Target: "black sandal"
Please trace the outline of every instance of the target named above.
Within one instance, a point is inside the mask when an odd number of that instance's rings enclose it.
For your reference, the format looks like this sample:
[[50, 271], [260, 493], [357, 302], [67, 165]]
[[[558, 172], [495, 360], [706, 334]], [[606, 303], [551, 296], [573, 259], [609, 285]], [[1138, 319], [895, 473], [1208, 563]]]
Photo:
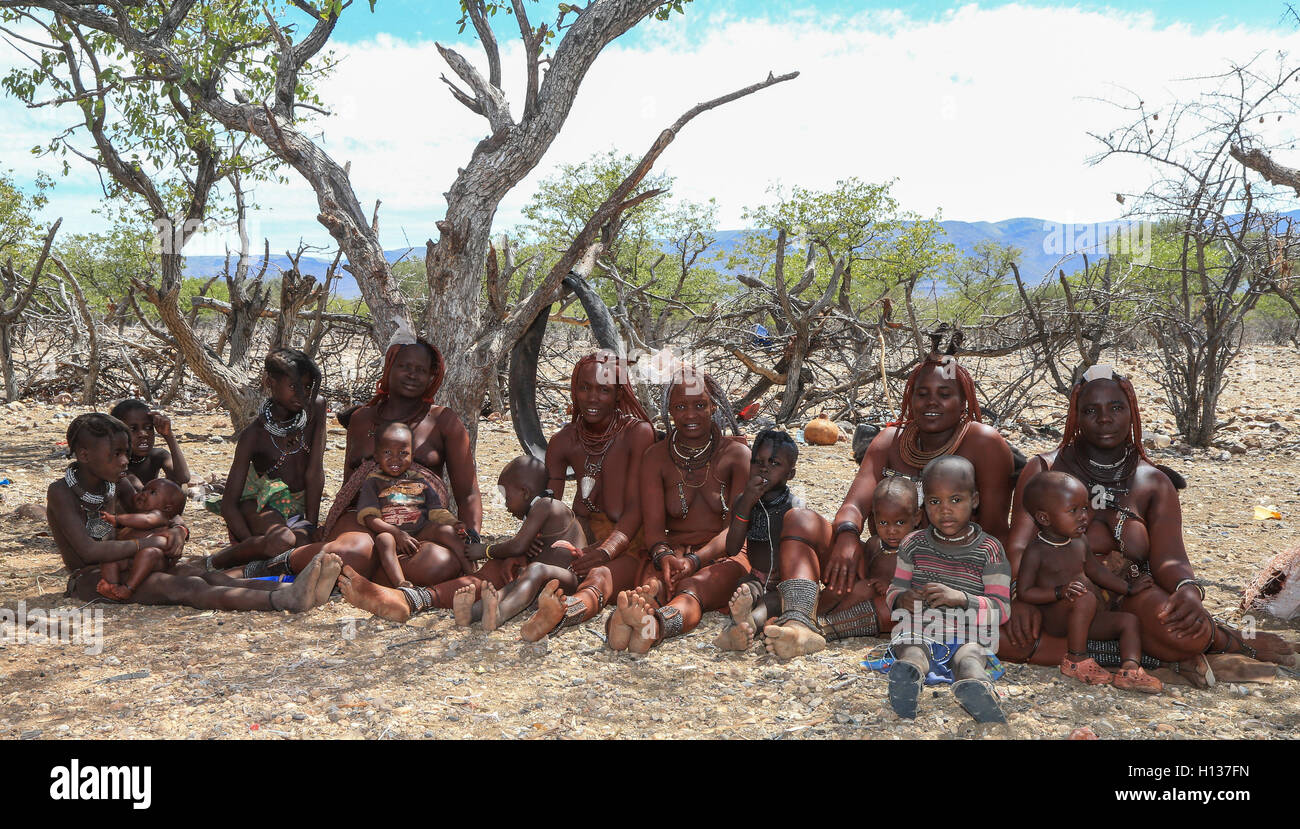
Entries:
[[888, 675], [888, 698], [892, 709], [902, 718], [915, 719], [917, 712], [919, 699], [923, 689], [923, 676], [920, 670], [913, 664], [904, 660], [895, 660], [890, 667]]
[[1006, 718], [1000, 707], [997, 696], [990, 682], [978, 679], [957, 680], [953, 685], [953, 693], [959, 704], [979, 723], [1006, 723]]

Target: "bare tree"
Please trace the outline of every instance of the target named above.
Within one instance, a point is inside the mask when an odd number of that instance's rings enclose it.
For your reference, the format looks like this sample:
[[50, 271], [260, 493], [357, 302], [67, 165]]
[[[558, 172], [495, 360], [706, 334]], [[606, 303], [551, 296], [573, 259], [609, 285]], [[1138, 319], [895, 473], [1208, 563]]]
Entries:
[[1137, 94], [1122, 108], [1131, 120], [1105, 135], [1093, 134], [1104, 148], [1095, 161], [1128, 154], [1148, 161], [1159, 179], [1135, 200], [1129, 219], [1157, 222], [1151, 260], [1140, 275], [1145, 292], [1143, 318], [1155, 345], [1152, 356], [1163, 369], [1157, 373], [1181, 432], [1192, 445], [1208, 446], [1215, 432], [1217, 400], [1227, 381], [1227, 368], [1240, 351], [1245, 318], [1264, 293], [1275, 293], [1300, 312], [1289, 293], [1279, 289], [1285, 261], [1295, 259], [1299, 240], [1278, 213], [1279, 195], [1252, 181], [1233, 155], [1251, 125], [1295, 111], [1297, 100], [1285, 87], [1300, 74], [1281, 54], [1270, 69], [1260, 57], [1213, 78], [1195, 79], [1203, 87], [1165, 112], [1151, 111]]
[[50, 254], [51, 246], [61, 223], [61, 217], [51, 227], [47, 233], [38, 258], [31, 270], [24, 288], [22, 276], [15, 270], [11, 256], [0, 267], [0, 364], [5, 383], [5, 401], [10, 402], [18, 399], [18, 390], [15, 375], [12, 349], [13, 329], [31, 300]]

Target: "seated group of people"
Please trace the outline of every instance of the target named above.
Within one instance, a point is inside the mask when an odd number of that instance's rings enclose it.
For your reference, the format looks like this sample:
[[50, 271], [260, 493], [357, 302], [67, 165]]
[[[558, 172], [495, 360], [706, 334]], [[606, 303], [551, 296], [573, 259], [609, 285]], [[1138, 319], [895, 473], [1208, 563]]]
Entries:
[[[375, 397], [339, 418], [347, 430], [346, 479], [321, 522], [326, 415], [319, 368], [302, 352], [280, 348], [266, 357], [266, 398], [258, 418], [240, 434], [220, 508], [231, 543], [213, 556], [181, 561], [188, 530], [181, 520], [189, 471], [166, 418], [135, 399], [73, 420], [66, 437], [73, 464], [48, 489], [48, 523], [68, 571], [71, 597], [235, 610], [305, 611], [326, 601], [336, 588], [356, 607], [397, 622], [433, 608], [451, 609], [457, 623], [494, 629], [531, 609], [520, 635], [533, 642], [588, 621], [613, 605], [605, 626], [608, 647], [640, 653], [694, 629], [707, 611], [724, 611], [731, 619], [714, 643], [723, 650], [747, 650], [757, 641], [782, 660], [821, 650], [830, 639], [891, 635], [888, 700], [901, 717], [915, 717], [923, 682], [952, 681], [955, 698], [979, 721], [1003, 720], [988, 672], [991, 657], [1054, 666], [1082, 682], [1157, 693], [1162, 683], [1148, 669], [1171, 668], [1198, 685], [1212, 680], [1204, 654], [1238, 652], [1263, 660], [1290, 662], [1293, 648], [1275, 635], [1246, 638], [1209, 615], [1183, 545], [1176, 473], [1149, 462], [1132, 384], [1103, 365], [1089, 370], [1072, 391], [1063, 442], [1013, 476], [1012, 451], [998, 431], [982, 423], [973, 380], [952, 355], [931, 354], [907, 380], [900, 420], [875, 437], [833, 522], [796, 502], [788, 484], [796, 473], [799, 446], [782, 430], [742, 437], [722, 391], [708, 375], [682, 364], [664, 392], [665, 433], [657, 433], [634, 390], [626, 361], [606, 351], [578, 359], [571, 378], [572, 419], [549, 442], [544, 461], [527, 454], [510, 461], [497, 480], [505, 508], [523, 523], [515, 536], [486, 545], [479, 536], [483, 507], [468, 433], [453, 411], [433, 403], [445, 366], [434, 346], [415, 338], [389, 347]], [[992, 641], [973, 641], [968, 622], [993, 632]]]

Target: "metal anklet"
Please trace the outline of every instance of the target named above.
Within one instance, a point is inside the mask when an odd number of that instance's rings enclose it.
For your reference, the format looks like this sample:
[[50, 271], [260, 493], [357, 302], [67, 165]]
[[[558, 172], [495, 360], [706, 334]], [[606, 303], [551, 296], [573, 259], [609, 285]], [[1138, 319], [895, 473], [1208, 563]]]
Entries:
[[879, 633], [879, 623], [874, 603], [868, 600], [843, 610], [836, 611], [818, 619], [819, 626], [826, 637], [835, 640], [853, 637], [870, 636]]
[[818, 593], [817, 583], [808, 579], [797, 578], [783, 580], [777, 587], [781, 595], [783, 612], [777, 619], [778, 625], [789, 621], [795, 621], [815, 632], [821, 631], [814, 617]]
[[655, 615], [660, 619], [660, 639], [666, 639], [681, 634], [684, 626], [682, 615], [678, 609], [670, 605], [655, 609]]
[[412, 614], [416, 614], [428, 609], [433, 605], [433, 597], [431, 591], [425, 587], [401, 587], [397, 588], [402, 592], [410, 607]]

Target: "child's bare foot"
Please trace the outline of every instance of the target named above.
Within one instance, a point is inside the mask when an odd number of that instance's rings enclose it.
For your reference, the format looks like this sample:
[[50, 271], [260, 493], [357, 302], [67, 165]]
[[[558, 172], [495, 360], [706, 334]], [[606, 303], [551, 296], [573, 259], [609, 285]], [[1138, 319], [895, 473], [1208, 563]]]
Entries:
[[497, 589], [489, 582], [485, 582], [481, 588], [482, 596], [482, 613], [481, 620], [483, 628], [488, 631], [494, 631], [500, 626], [499, 615], [499, 595]]
[[[713, 642], [721, 650], [746, 651], [753, 642], [753, 628], [750, 624], [753, 604], [753, 593], [746, 585], [741, 585], [734, 592], [729, 602], [731, 621]], [[746, 623], [748, 630], [741, 630], [741, 623]]]
[[624, 617], [631, 627], [631, 637], [627, 647], [630, 652], [641, 654], [647, 653], [658, 640], [658, 619], [655, 613], [656, 607], [648, 588], [638, 588], [630, 597], [628, 610]]
[[821, 634], [797, 622], [792, 621], [785, 624], [769, 624], [764, 629], [764, 645], [769, 653], [783, 660], [820, 651], [826, 647], [826, 640]]
[[134, 592], [126, 585], [113, 584], [102, 578], [97, 585], [97, 592], [102, 596], [117, 601], [129, 601]]
[[297, 613], [304, 612], [315, 606], [316, 590], [321, 573], [324, 554], [318, 554], [296, 578], [294, 582], [284, 584], [269, 594], [272, 609]]
[[313, 595], [314, 606], [319, 606], [327, 603], [332, 595], [342, 569], [342, 559], [335, 553], [320, 553], [316, 557], [319, 561], [319, 572]]
[[352, 605], [381, 618], [397, 622], [405, 622], [411, 617], [411, 608], [404, 595], [397, 591], [380, 587], [362, 576], [349, 566], [344, 566], [338, 582], [345, 599]]
[[533, 642], [539, 641], [555, 630], [564, 618], [567, 610], [566, 598], [557, 580], [553, 579], [546, 584], [537, 599], [538, 609], [523, 625], [521, 631], [521, 638], [526, 641]]
[[453, 596], [453, 612], [455, 624], [462, 627], [469, 627], [472, 623], [472, 610], [477, 590], [474, 585], [466, 585], [456, 590]]
[[1063, 676], [1074, 678], [1087, 685], [1103, 685], [1112, 683], [1114, 675], [1100, 666], [1090, 657], [1075, 661], [1066, 655], [1060, 664], [1060, 670]]

